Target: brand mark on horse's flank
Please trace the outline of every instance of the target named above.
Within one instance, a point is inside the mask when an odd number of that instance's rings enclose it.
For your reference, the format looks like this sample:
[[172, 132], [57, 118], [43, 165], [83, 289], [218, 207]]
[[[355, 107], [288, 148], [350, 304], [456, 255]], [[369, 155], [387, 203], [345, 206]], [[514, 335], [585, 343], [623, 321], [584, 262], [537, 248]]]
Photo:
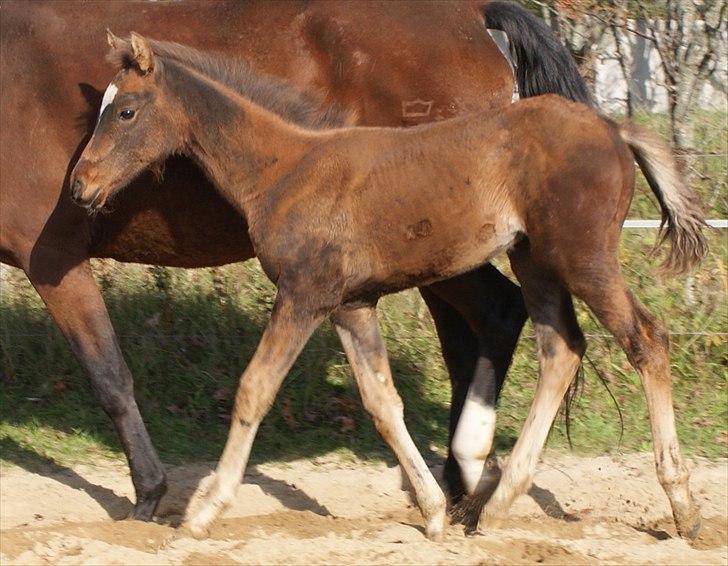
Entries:
[[104, 93], [98, 117], [100, 119], [106, 107], [112, 103], [115, 97], [118, 90], [117, 86], [111, 82]]
[[428, 117], [431, 113], [434, 102], [434, 100], [427, 101], [420, 99], [416, 99], [411, 101], [402, 101], [402, 114], [405, 118]]

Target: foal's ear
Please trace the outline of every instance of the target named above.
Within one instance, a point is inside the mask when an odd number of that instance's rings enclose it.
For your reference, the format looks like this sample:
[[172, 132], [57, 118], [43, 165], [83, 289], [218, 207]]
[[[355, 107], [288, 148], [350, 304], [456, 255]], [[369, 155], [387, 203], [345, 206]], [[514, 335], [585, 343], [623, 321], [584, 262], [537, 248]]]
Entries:
[[107, 37], [107, 41], [112, 50], [117, 50], [123, 48], [126, 44], [126, 42], [112, 33], [110, 29], [106, 28]]
[[143, 73], [150, 73], [154, 68], [154, 56], [147, 40], [143, 37], [135, 32], [131, 32], [130, 39], [132, 49], [132, 53], [134, 62]]

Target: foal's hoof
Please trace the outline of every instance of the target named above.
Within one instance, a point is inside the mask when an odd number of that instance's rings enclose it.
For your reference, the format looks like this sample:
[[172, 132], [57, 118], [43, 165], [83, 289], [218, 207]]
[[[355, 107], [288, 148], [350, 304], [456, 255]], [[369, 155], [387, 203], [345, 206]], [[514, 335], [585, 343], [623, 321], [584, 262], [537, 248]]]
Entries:
[[695, 540], [699, 535], [702, 525], [702, 519], [699, 510], [694, 504], [689, 511], [685, 513], [675, 513], [674, 518], [678, 534], [682, 538], [691, 541]]
[[189, 521], [185, 521], [179, 528], [181, 534], [190, 536], [196, 539], [203, 539], [208, 538], [209, 534], [209, 527], [206, 525], [197, 524], [193, 522]]
[[480, 514], [476, 530], [477, 534], [484, 534], [490, 530], [503, 528], [506, 524], [508, 516], [507, 513], [507, 509], [498, 508], [497, 506], [487, 504]]
[[198, 503], [193, 507], [189, 509], [186, 517], [179, 527], [182, 533], [193, 537], [197, 539], [203, 539], [209, 537], [209, 529], [217, 514], [217, 507], [208, 499]]
[[195, 538], [206, 538], [209, 533], [209, 528], [216, 518], [222, 514], [233, 496], [232, 492], [221, 490], [216, 473], [212, 473], [201, 481], [195, 493], [189, 502], [185, 518], [180, 528], [184, 532], [188, 533]]
[[446, 512], [444, 508], [442, 511], [439, 511], [434, 514], [428, 519], [426, 519], [425, 534], [428, 539], [434, 542], [440, 542], [443, 540], [446, 521]]

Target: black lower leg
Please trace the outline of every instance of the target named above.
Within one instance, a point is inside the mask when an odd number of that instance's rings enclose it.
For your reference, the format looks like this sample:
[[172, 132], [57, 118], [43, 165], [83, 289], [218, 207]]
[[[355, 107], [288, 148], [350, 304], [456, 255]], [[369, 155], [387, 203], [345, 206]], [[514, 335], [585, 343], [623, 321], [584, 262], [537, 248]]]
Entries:
[[134, 397], [132, 376], [124, 360], [104, 303], [85, 256], [85, 249], [68, 254], [67, 250], [39, 246], [25, 267], [29, 279], [45, 303], [49, 313], [69, 343], [88, 376], [92, 390], [103, 409], [113, 422], [128, 460], [137, 500], [131, 517], [150, 520], [166, 488], [164, 471], [144, 425]]
[[77, 344], [72, 339], [72, 344], [88, 375], [92, 389], [103, 409], [113, 422], [129, 464], [137, 502], [129, 515], [130, 518], [147, 521], [151, 520], [167, 487], [164, 470], [146, 429], [134, 397], [132, 376], [115, 341], [103, 357], [91, 357], [80, 351]]

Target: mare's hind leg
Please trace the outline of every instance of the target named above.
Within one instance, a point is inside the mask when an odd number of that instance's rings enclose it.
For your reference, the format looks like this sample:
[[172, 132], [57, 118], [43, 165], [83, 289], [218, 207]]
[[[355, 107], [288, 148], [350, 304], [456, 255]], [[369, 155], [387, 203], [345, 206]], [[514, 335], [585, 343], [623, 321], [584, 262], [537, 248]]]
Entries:
[[481, 491], [498, 477], [485, 462], [492, 449], [495, 430], [495, 407], [522, 328], [527, 316], [520, 288], [489, 264], [463, 275], [420, 289], [433, 317], [452, 382], [452, 398], [450, 419], [449, 452], [444, 475], [452, 500], [457, 502], [463, 494]]
[[379, 331], [375, 309], [366, 307], [357, 309], [340, 309], [333, 314], [332, 318], [357, 381], [365, 408], [372, 416], [377, 429], [396, 455], [412, 486], [419, 506], [424, 516], [428, 538], [439, 541], [443, 536], [446, 508], [444, 496], [411, 438], [405, 424], [403, 416], [403, 405], [394, 385], [385, 347]]
[[529, 489], [538, 459], [553, 421], [566, 391], [580, 365], [585, 348], [584, 338], [578, 326], [570, 295], [557, 277], [541, 268], [532, 261], [527, 243], [523, 243], [510, 254], [513, 269], [521, 284], [529, 314], [533, 322], [538, 349], [540, 372], [534, 400], [523, 428], [502, 473], [500, 483], [481, 513], [478, 524], [479, 531], [497, 526], [507, 513], [514, 499]]
[[675, 427], [669, 354], [669, 338], [665, 327], [652, 316], [629, 291], [619, 271], [619, 267], [615, 264], [599, 275], [598, 284], [590, 285], [588, 280], [581, 278], [574, 287], [574, 293], [585, 301], [604, 325], [616, 338], [640, 376], [645, 393], [650, 417], [657, 476], [669, 499], [678, 532], [682, 538], [694, 539], [700, 530], [701, 520], [699, 509], [692, 496], [689, 487], [689, 475], [682, 458]]
[[196, 537], [205, 535], [210, 524], [222, 512], [232, 499], [245, 471], [254, 438], [261, 420], [269, 410], [286, 375], [312, 333], [323, 317], [319, 310], [300, 305], [312, 303], [303, 300], [297, 301], [290, 297], [281, 295], [280, 289], [272, 314], [253, 357], [241, 377], [235, 399], [228, 438], [222, 455], [214, 474], [202, 481], [188, 506], [184, 526]]
[[147, 432], [135, 400], [132, 376], [124, 360], [105, 306], [87, 261], [83, 261], [68, 269], [62, 259], [48, 253], [42, 265], [43, 272], [28, 268], [25, 273], [45, 303], [48, 311], [67, 340], [89, 378], [92, 390], [104, 410], [112, 421], [120, 439], [129, 464], [137, 502], [129, 518], [150, 521], [166, 489], [165, 473]]
[[461, 500], [466, 491], [461, 465], [452, 448], [453, 438], [461, 416], [470, 384], [473, 379], [478, 358], [479, 346], [478, 340], [469, 325], [452, 306], [436, 295], [429, 287], [419, 289], [432, 316], [441, 346], [442, 355], [449, 374], [451, 386], [451, 397], [449, 417], [448, 452], [443, 471], [443, 478], [450, 501], [455, 504]]

